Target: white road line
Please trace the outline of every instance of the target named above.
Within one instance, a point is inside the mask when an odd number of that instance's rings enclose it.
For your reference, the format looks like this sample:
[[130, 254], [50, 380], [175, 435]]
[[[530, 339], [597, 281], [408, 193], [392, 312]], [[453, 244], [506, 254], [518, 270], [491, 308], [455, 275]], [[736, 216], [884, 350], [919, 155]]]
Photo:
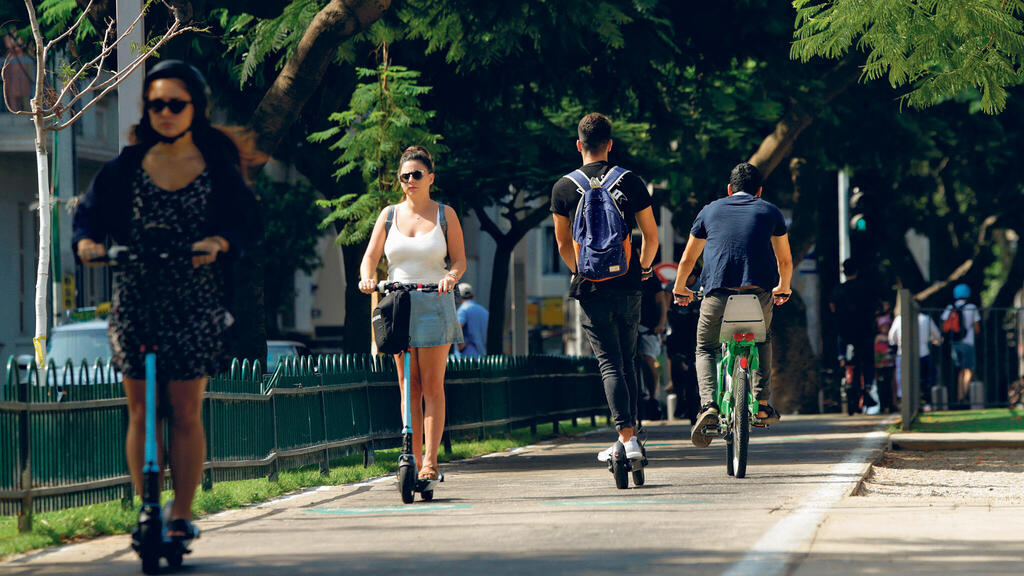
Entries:
[[829, 509], [851, 492], [858, 482], [865, 466], [874, 452], [882, 447], [889, 435], [884, 429], [896, 419], [891, 417], [881, 424], [882, 428], [868, 434], [857, 449], [852, 452], [841, 462], [832, 466], [823, 480], [822, 486], [805, 499], [802, 504], [768, 530], [739, 561], [724, 572], [722, 576], [776, 576], [784, 572], [792, 556], [808, 546]]

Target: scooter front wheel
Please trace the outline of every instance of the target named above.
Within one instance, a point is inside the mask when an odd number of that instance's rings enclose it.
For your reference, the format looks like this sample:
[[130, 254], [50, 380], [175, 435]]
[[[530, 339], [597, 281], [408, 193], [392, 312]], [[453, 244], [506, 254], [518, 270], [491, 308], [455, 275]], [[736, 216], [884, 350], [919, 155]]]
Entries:
[[637, 486], [643, 486], [645, 482], [645, 474], [643, 469], [639, 469], [641, 470], [636, 470], [632, 472], [633, 485]]
[[139, 553], [142, 563], [142, 571], [148, 575], [158, 574], [160, 569], [160, 562], [163, 540], [161, 523], [159, 513], [143, 509], [139, 517]]

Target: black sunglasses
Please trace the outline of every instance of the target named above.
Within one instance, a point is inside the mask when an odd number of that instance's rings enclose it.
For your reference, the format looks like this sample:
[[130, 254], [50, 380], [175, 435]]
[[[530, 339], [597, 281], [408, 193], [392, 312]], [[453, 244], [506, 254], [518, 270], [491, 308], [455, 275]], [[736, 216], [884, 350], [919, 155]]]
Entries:
[[422, 179], [426, 173], [425, 171], [421, 170], [416, 170], [411, 172], [400, 174], [399, 178], [403, 182], [407, 183], [412, 181], [414, 179], [418, 181]]
[[157, 114], [161, 113], [165, 107], [169, 109], [172, 114], [179, 114], [192, 102], [175, 99], [168, 100], [156, 99], [147, 101], [146, 108]]

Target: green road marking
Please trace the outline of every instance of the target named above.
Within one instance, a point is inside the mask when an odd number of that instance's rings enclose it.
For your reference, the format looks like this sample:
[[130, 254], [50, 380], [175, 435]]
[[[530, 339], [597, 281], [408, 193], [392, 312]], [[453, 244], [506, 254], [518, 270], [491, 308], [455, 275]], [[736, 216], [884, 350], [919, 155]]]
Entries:
[[473, 505], [465, 504], [452, 504], [448, 505], [439, 504], [435, 505], [412, 505], [406, 506], [384, 507], [350, 508], [320, 508], [305, 510], [304, 512], [322, 514], [357, 515], [364, 514], [399, 513], [414, 513], [432, 511], [462, 509], [471, 508]]
[[708, 503], [712, 501], [704, 499], [660, 499], [638, 498], [636, 499], [605, 499], [545, 502], [543, 505], [550, 506], [622, 506], [645, 505], [668, 505], [689, 504]]

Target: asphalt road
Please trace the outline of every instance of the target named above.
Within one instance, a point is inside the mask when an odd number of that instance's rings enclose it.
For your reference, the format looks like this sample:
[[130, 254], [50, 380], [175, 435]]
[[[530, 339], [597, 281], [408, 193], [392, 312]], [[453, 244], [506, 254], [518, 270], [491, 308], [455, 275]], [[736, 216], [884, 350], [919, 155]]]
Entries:
[[[704, 450], [690, 445], [688, 424], [662, 424], [649, 427], [647, 482], [644, 487], [618, 491], [606, 466], [596, 461], [596, 453], [615, 438], [611, 430], [446, 466], [447, 481], [439, 486], [434, 502], [402, 505], [393, 477], [357, 485], [319, 488], [255, 507], [221, 513], [200, 522], [203, 534], [180, 574], [352, 574], [385, 573], [439, 574], [778, 574], [794, 572], [809, 549], [826, 512], [852, 491], [868, 461], [885, 440], [880, 418], [833, 416], [787, 417], [772, 429], [753, 432], [747, 479], [726, 476], [724, 443], [717, 441]], [[110, 575], [139, 573], [138, 560], [128, 548], [128, 536], [116, 536], [37, 553], [0, 565], [0, 573], [22, 575], [81, 574]]]

